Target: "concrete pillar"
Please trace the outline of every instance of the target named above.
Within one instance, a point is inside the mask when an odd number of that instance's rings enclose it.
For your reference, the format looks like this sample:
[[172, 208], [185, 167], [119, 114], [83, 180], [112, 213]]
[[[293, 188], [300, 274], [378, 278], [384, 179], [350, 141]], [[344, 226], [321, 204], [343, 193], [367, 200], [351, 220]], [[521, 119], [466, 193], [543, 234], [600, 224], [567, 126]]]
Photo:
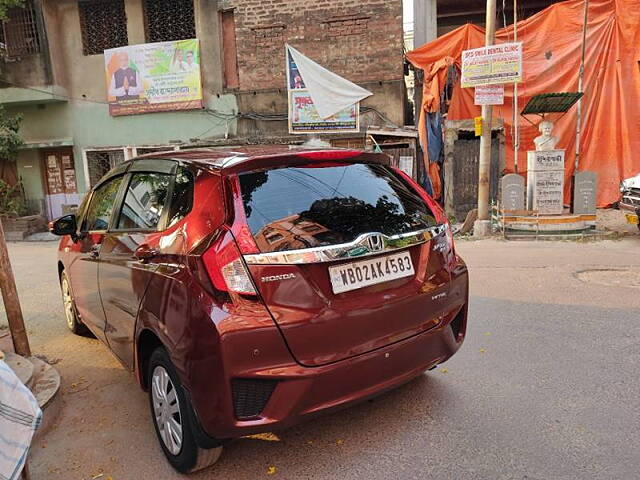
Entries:
[[217, 6], [218, 2], [207, 0], [197, 0], [194, 2], [195, 12], [196, 31], [197, 36], [200, 41], [202, 80], [203, 91], [205, 95], [205, 103], [209, 100], [214, 93], [221, 93], [223, 89], [223, 60], [221, 54], [221, 33], [219, 30], [219, 14]]
[[414, 18], [414, 48], [418, 48], [424, 44], [437, 38], [437, 0], [413, 0]]
[[[414, 22], [414, 34], [413, 45], [414, 49], [419, 47], [437, 38], [437, 0], [413, 0]], [[415, 108], [414, 115], [414, 119], [416, 126], [418, 124], [422, 102], [422, 92], [423, 84], [420, 77], [416, 73], [414, 93], [414, 102]]]
[[129, 45], [146, 44], [143, 5], [141, 0], [129, 0], [125, 2], [125, 9], [127, 20], [127, 26]]

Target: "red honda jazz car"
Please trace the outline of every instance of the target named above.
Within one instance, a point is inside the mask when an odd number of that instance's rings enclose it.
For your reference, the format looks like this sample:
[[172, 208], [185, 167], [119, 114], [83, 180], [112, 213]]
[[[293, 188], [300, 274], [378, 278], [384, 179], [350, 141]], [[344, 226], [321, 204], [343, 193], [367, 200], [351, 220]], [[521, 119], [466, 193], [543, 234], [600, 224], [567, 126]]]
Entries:
[[87, 196], [76, 214], [63, 217], [51, 224], [51, 231], [61, 236], [58, 266], [68, 328], [77, 334], [88, 330], [101, 339], [149, 393], [150, 411], [160, 443], [170, 463], [181, 472], [193, 471], [213, 463], [228, 439], [289, 426], [315, 414], [359, 401], [399, 385], [447, 360], [459, 349], [465, 336], [468, 300], [468, 274], [464, 263], [455, 253], [451, 229], [440, 207], [408, 176], [390, 166], [387, 155], [345, 150], [312, 150], [284, 147], [225, 151], [210, 149], [155, 154], [127, 161], [109, 172]]

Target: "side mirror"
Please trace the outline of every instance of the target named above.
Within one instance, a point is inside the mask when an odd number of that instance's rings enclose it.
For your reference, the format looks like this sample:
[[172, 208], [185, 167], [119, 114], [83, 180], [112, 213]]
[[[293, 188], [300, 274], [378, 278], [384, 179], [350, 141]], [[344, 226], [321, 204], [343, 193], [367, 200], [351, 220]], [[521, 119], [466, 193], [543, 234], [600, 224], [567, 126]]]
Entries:
[[54, 221], [49, 223], [49, 231], [55, 235], [61, 236], [70, 235], [73, 237], [75, 237], [77, 230], [77, 222], [75, 214], [65, 215], [66, 216], [61, 217]]

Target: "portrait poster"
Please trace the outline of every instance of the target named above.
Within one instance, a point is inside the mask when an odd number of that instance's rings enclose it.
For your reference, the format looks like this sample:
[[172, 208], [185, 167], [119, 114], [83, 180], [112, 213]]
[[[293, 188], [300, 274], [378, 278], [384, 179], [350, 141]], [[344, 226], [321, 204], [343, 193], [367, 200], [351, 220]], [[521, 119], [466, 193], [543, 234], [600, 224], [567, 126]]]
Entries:
[[105, 50], [105, 71], [110, 115], [115, 116], [130, 115], [157, 112], [200, 109], [203, 105], [203, 97], [201, 80], [199, 40], [195, 39], [134, 45]]

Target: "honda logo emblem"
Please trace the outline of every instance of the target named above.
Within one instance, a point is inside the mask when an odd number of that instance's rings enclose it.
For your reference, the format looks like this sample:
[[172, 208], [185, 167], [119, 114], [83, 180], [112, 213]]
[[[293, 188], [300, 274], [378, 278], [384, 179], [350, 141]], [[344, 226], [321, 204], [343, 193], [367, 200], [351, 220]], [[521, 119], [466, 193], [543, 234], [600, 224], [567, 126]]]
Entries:
[[368, 247], [371, 252], [378, 252], [384, 250], [384, 240], [382, 235], [378, 234], [372, 234], [367, 239]]

